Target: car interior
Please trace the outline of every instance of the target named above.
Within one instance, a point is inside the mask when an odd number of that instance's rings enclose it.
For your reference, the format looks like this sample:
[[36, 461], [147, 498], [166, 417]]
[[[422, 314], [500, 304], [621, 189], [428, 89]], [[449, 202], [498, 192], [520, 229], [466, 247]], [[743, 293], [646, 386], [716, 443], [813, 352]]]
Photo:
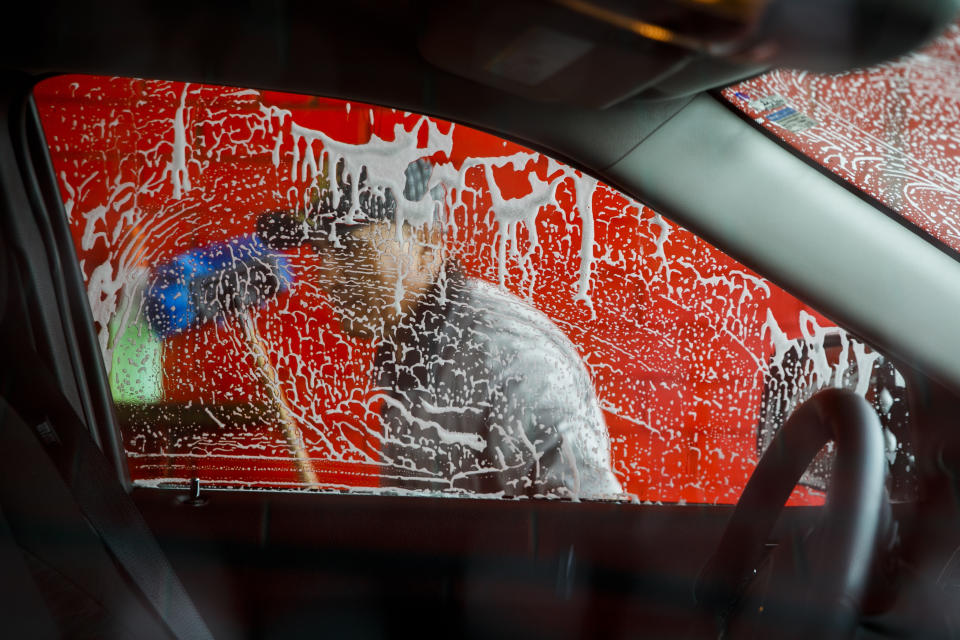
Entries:
[[[960, 5], [953, 0], [561, 0], [280, 2], [57, 2], [19, 5], [0, 26], [0, 335], [3, 350], [0, 389], [0, 606], [4, 637], [71, 638], [496, 637], [793, 638], [960, 638], [960, 379], [960, 256], [946, 242], [789, 146], [722, 95], [724, 88], [776, 68], [830, 75], [888, 62], [924, 47], [956, 21]], [[320, 97], [440, 118], [532, 149], [649, 206], [843, 328], [820, 339], [826, 368], [846, 366], [848, 335], [882, 356], [858, 392], [835, 388], [794, 394], [808, 351], [798, 340], [792, 362], [779, 351], [779, 376], [758, 382], [759, 413], [783, 415], [775, 430], [748, 424], [759, 451], [749, 479], [730, 501], [486, 499], [364, 491], [239, 490], [189, 482], [139, 483], [125, 430], [131, 408], [115, 401], [76, 239], [65, 203], [42, 84], [75, 75], [166, 81]], [[885, 436], [911, 451], [887, 465]], [[823, 500], [788, 503], [798, 482]]]

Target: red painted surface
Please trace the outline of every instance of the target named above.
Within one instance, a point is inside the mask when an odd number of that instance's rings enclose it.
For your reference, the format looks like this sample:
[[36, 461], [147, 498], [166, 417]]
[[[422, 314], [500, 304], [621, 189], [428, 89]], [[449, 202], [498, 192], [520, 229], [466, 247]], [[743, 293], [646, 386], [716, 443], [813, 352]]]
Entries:
[[[545, 312], [574, 341], [591, 374], [610, 430], [614, 468], [625, 489], [642, 500], [735, 503], [756, 461], [756, 429], [764, 366], [772, 353], [771, 336], [762, 329], [769, 311], [791, 338], [799, 337], [798, 314], [806, 310], [824, 327], [832, 323], [690, 233], [666, 221], [660, 227], [654, 212], [601, 184], [594, 198], [596, 260], [591, 285], [593, 308], [575, 300], [582, 228], [571, 179], [558, 187], [558, 207], [546, 206], [536, 218], [540, 248], [532, 256], [536, 279], [526, 278], [514, 259], [505, 286]], [[305, 183], [291, 173], [290, 120], [345, 142], [363, 143], [372, 133], [389, 140], [396, 122], [412, 128], [421, 117], [386, 108], [296, 95], [139, 80], [67, 76], [44, 80], [34, 91], [104, 348], [110, 348], [105, 324], [125, 292], [122, 274], [163, 262], [188, 249], [252, 232], [256, 213], [296, 206]], [[260, 331], [275, 348], [274, 361], [288, 396], [304, 411], [300, 421], [322, 482], [338, 487], [377, 486], [377, 408], [364, 397], [373, 346], [341, 335], [318, 290], [307, 285], [319, 259], [306, 247], [292, 256], [299, 285], [257, 314]], [[212, 482], [251, 486], [284, 486], [296, 480], [282, 441], [268, 426], [252, 423], [225, 440], [197, 446], [167, 442], [163, 456], [129, 458], [134, 479], [199, 477]], [[205, 405], [265, 401], [246, 350], [231, 328], [214, 325], [167, 340], [163, 347], [164, 400]], [[468, 275], [497, 282], [496, 233], [480, 168], [469, 170], [466, 183], [480, 193], [450, 213], [458, 228], [449, 239]], [[457, 124], [448, 161], [459, 169], [465, 159], [528, 151], [521, 146]], [[528, 172], [548, 179], [548, 159], [540, 156], [518, 171], [503, 167], [495, 177], [506, 198], [529, 192]], [[175, 120], [183, 97], [187, 189], [175, 198]], [[661, 228], [669, 232], [662, 257], [655, 254]], [[793, 502], [818, 502], [820, 496], [797, 491]], [[290, 111], [284, 120], [268, 115], [272, 107]], [[520, 230], [521, 251], [529, 249], [529, 232]], [[127, 449], [134, 453], [140, 445], [127, 433]]]

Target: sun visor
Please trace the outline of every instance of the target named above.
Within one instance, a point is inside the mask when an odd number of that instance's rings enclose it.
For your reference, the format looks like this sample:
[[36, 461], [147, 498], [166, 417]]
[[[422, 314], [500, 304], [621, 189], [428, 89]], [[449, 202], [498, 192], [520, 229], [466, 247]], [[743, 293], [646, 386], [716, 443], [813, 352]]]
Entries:
[[785, 65], [819, 71], [839, 71], [888, 59], [907, 52], [937, 34], [955, 16], [957, 0], [661, 0], [624, 2], [620, 0], [557, 0], [553, 2], [502, 2], [433, 4], [418, 42], [421, 54], [436, 67], [532, 100], [605, 108], [635, 96], [653, 99], [680, 96], [719, 87], [775, 66]]

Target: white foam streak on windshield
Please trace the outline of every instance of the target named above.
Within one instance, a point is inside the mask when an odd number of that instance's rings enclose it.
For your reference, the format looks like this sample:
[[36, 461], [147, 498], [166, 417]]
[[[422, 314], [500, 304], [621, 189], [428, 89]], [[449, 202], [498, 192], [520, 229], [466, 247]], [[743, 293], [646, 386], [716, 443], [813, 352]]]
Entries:
[[190, 180], [187, 168], [186, 147], [187, 147], [184, 117], [186, 95], [190, 84], [185, 84], [182, 91], [180, 102], [174, 117], [173, 128], [174, 132], [173, 155], [169, 168], [173, 187], [173, 199], [179, 199], [184, 191], [190, 191]]
[[583, 176], [577, 185], [577, 209], [581, 218], [581, 231], [582, 235], [580, 257], [580, 271], [575, 299], [586, 303], [592, 309], [593, 305], [589, 293], [590, 279], [594, 254], [594, 239], [593, 200], [598, 182], [590, 176]]

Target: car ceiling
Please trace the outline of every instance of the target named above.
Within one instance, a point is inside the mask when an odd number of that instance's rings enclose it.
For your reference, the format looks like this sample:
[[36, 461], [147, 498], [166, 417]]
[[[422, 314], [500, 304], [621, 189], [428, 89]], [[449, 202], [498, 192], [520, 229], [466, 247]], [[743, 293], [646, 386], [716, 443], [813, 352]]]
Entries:
[[[100, 3], [93, 7], [73, 2], [33, 3], [0, 27], [0, 69], [25, 74], [84, 73], [160, 78], [341, 97], [431, 114], [503, 134], [590, 172], [668, 215], [893, 355], [960, 389], [960, 341], [952, 340], [952, 318], [960, 316], [960, 264], [851, 191], [789, 152], [705, 92], [781, 63], [828, 72], [876, 62], [910, 51], [938, 33], [956, 14], [957, 0], [706, 0], [507, 2], [366, 1], [333, 4], [291, 1], [273, 3], [237, 2]], [[568, 61], [561, 69], [510, 70], [510, 63], [528, 43], [531, 55]], [[674, 40], [641, 36], [638, 25], [661, 26]]]
[[[348, 3], [285, 1], [267, 3], [230, 1], [141, 3], [111, 1], [92, 4], [60, 1], [22, 5], [19, 18], [6, 21], [0, 48], [0, 66], [36, 73], [88, 73], [191, 81], [298, 92], [390, 105], [465, 122], [512, 136], [597, 172], [611, 165], [698, 92], [718, 87], [783, 63], [830, 71], [876, 62], [909, 51], [937, 33], [952, 17], [957, 0], [560, 0], [553, 1], [491, 0], [448, 3], [431, 0], [361, 0]], [[554, 73], [568, 88], [564, 93], [547, 79], [538, 86], [505, 80], [495, 64], [544, 31], [587, 45], [590, 51]], [[611, 20], [611, 14], [633, 23], [669, 25], [680, 43], [657, 42]], [[566, 55], [563, 40], [542, 52], [532, 45], [525, 59]], [[613, 84], [618, 90], [597, 97]]]

